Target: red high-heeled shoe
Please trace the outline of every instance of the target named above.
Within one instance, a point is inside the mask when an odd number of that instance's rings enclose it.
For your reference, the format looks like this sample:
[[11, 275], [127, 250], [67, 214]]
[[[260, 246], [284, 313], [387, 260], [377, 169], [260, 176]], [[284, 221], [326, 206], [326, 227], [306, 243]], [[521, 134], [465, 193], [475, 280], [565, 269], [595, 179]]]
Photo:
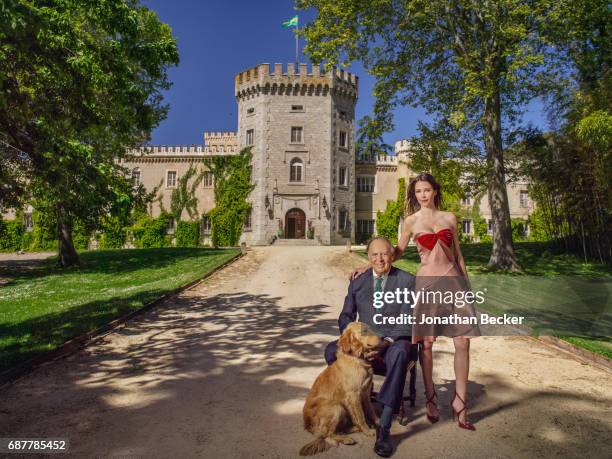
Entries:
[[[462, 412], [466, 410], [467, 406], [464, 400], [462, 400], [460, 396], [455, 392], [455, 393], [451, 402], [451, 413], [454, 421], [456, 415], [458, 424], [458, 427], [468, 430], [474, 431], [476, 430], [474, 425], [466, 420], [465, 423], [461, 421], [459, 416]], [[463, 408], [457, 412], [454, 408], [453, 403], [456, 397], [463, 403]]]
[[[432, 396], [428, 398], [427, 398], [426, 405], [426, 410], [428, 404], [431, 404], [437, 408], [437, 403], [433, 401], [435, 396], [437, 398], [437, 394], [434, 388]], [[427, 419], [433, 424], [439, 421], [439, 415], [437, 416], [432, 416], [427, 413], [426, 412]], [[427, 397], [427, 393], [425, 393], [426, 397]]]

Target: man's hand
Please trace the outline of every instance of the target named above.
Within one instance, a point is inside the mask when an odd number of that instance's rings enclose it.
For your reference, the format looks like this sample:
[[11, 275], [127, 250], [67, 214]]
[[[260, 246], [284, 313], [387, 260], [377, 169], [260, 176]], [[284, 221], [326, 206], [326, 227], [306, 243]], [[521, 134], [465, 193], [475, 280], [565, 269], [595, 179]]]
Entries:
[[365, 354], [365, 359], [369, 361], [373, 361], [377, 359], [377, 358], [381, 358], [382, 360], [382, 356], [387, 349], [391, 344], [391, 342], [383, 339], [375, 350], [370, 351]]
[[351, 273], [349, 276], [349, 280], [353, 280], [355, 279], [365, 272], [369, 267], [367, 264], [366, 266], [359, 268], [358, 268], [351, 272]]

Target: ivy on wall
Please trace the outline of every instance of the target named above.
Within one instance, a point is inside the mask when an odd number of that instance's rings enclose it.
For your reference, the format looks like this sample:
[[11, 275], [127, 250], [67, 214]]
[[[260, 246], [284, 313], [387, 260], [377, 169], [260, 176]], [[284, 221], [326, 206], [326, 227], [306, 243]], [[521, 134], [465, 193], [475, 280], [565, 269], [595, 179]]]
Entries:
[[177, 223], [176, 234], [176, 247], [194, 247], [199, 245], [200, 235], [200, 227], [201, 225], [199, 221], [180, 221]]
[[[171, 195], [170, 209], [170, 213], [178, 223], [184, 210], [186, 210], [190, 219], [198, 218], [197, 204], [198, 206], [198, 200], [196, 196], [196, 190], [202, 181], [205, 171], [203, 170], [198, 173], [196, 167], [190, 166], [187, 172], [178, 179], [177, 186], [173, 191]], [[191, 184], [188, 182], [195, 176]]]
[[251, 146], [241, 150], [239, 155], [215, 156], [207, 160], [207, 166], [213, 172], [214, 184], [215, 208], [208, 212], [212, 224], [211, 233], [211, 238], [213, 246], [237, 246], [242, 231], [244, 220], [251, 206], [246, 200], [254, 187], [251, 183], [251, 163], [252, 155]]

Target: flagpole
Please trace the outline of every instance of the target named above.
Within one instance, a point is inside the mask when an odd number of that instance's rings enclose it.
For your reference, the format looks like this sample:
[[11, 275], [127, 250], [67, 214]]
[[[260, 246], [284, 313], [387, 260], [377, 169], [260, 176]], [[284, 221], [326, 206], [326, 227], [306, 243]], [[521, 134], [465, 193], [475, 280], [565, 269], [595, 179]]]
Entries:
[[300, 23], [296, 24], [296, 32], [295, 36], [296, 40], [296, 60], [295, 58], [296, 66], [296, 72], [300, 70], [298, 70], [299, 66], [299, 61], [298, 59], [299, 53], [298, 37], [299, 31], [299, 24]]

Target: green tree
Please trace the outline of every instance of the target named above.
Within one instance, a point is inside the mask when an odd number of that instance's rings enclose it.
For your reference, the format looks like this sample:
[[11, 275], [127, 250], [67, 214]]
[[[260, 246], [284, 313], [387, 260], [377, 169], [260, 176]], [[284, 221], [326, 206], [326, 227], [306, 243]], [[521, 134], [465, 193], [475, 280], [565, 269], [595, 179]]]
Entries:
[[393, 244], [397, 244], [400, 220], [403, 214], [406, 197], [406, 183], [404, 178], [400, 178], [398, 181], [398, 192], [397, 199], [394, 201], [389, 200], [384, 211], [377, 211], [376, 227], [378, 235], [382, 236], [390, 240]]
[[510, 218], [506, 186], [503, 142], [502, 117], [516, 117], [524, 103], [544, 88], [557, 72], [554, 62], [545, 55], [550, 49], [538, 30], [555, 18], [552, 0], [508, 0], [477, 2], [470, 0], [359, 0], [299, 0], [298, 5], [303, 9], [313, 7], [319, 11], [316, 20], [301, 31], [307, 39], [306, 51], [314, 62], [326, 62], [326, 66], [360, 60], [376, 79], [374, 115], [377, 123], [372, 126], [373, 131], [391, 129], [393, 108], [398, 105], [417, 104], [461, 127], [481, 130], [487, 169], [488, 195], [495, 227], [492, 251], [489, 263], [492, 268], [519, 269], [512, 242]]
[[360, 159], [364, 158], [367, 156], [374, 158], [380, 154], [384, 155], [388, 154], [392, 151], [392, 147], [390, 145], [386, 144], [380, 132], [375, 133], [375, 137], [371, 137], [372, 131], [369, 127], [371, 124], [376, 122], [371, 117], [366, 115], [358, 121], [358, 128], [356, 132], [356, 157]]
[[59, 261], [62, 266], [77, 264], [78, 260], [72, 237], [74, 222], [77, 217], [87, 225], [107, 213], [114, 197], [114, 190], [123, 179], [123, 170], [116, 161], [125, 154], [127, 148], [147, 140], [152, 129], [165, 117], [167, 109], [162, 103], [161, 90], [168, 89], [167, 67], [178, 63], [177, 47], [169, 27], [160, 21], [154, 12], [139, 5], [136, 0], [8, 0], [2, 3], [0, 19], [0, 131], [8, 144], [26, 153], [27, 160], [15, 164], [28, 178], [28, 188], [34, 200], [44, 202], [55, 214], [59, 244]]

